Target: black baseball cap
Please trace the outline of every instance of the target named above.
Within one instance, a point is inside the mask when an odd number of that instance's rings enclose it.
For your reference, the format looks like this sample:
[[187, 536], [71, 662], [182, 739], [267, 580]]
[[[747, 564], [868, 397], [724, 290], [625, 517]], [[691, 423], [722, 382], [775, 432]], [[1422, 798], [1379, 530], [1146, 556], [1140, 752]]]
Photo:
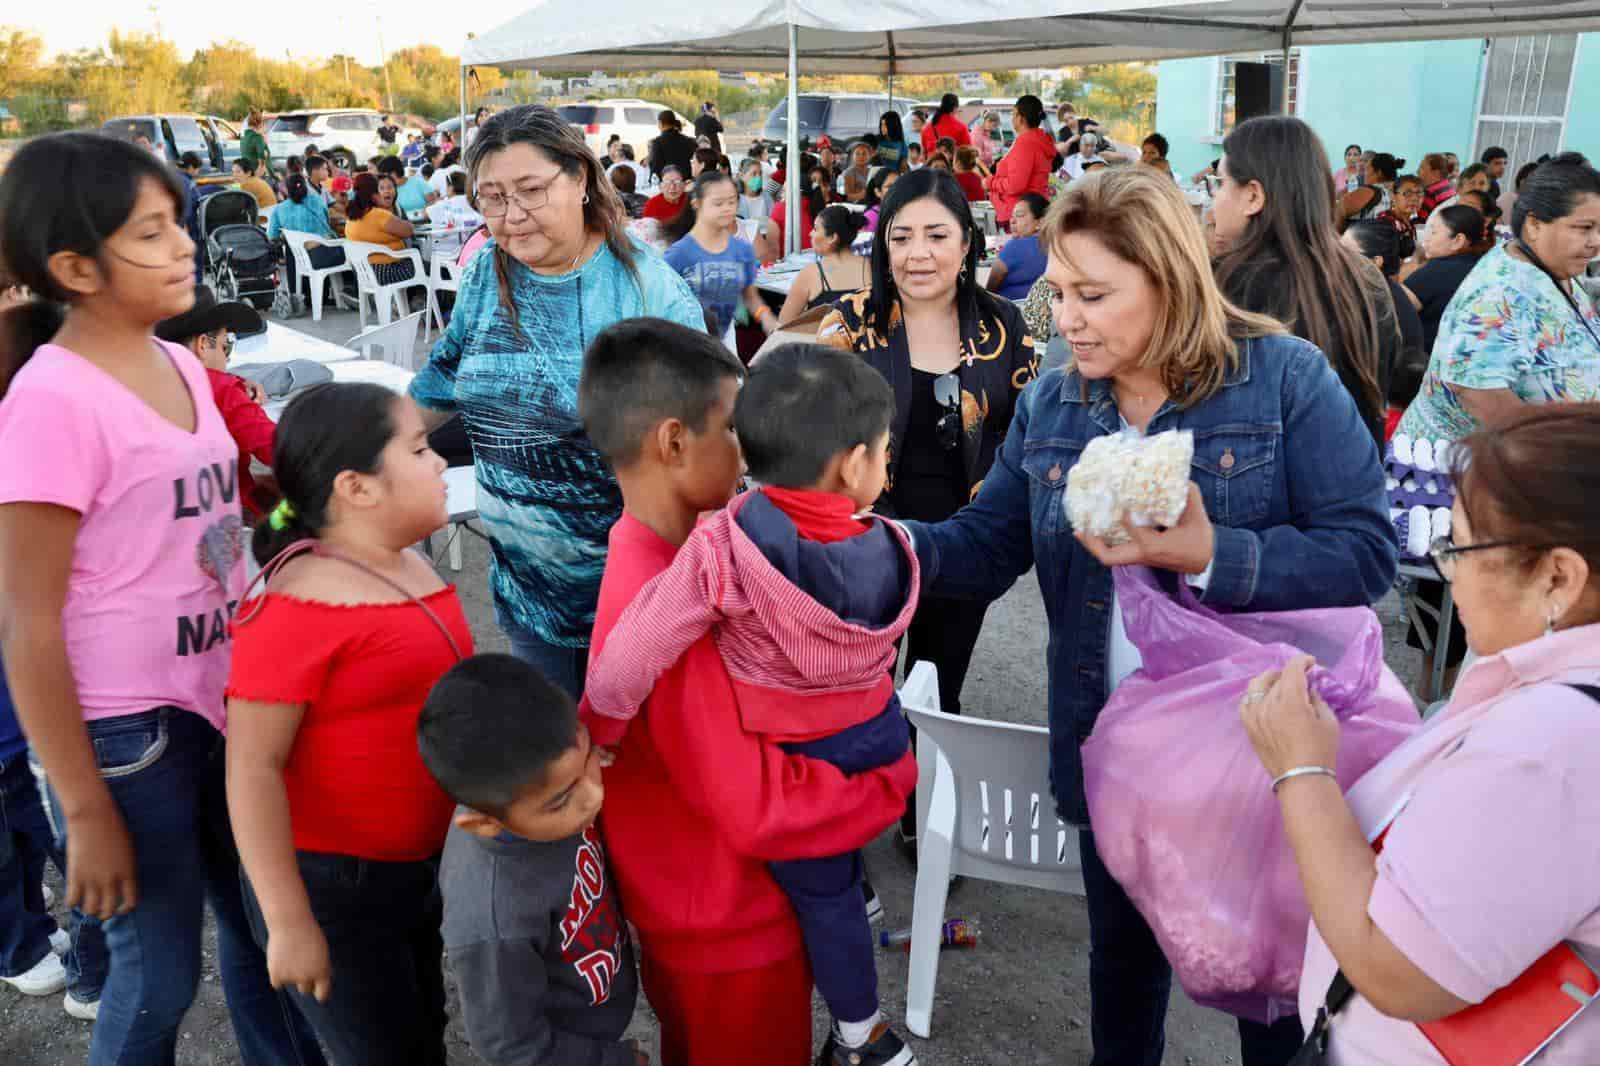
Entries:
[[260, 332], [265, 328], [264, 320], [254, 308], [243, 302], [218, 302], [210, 287], [198, 284], [195, 288], [195, 303], [188, 311], [157, 323], [154, 332], [156, 337], [164, 341], [183, 343], [191, 338], [226, 328], [235, 334], [248, 335]]

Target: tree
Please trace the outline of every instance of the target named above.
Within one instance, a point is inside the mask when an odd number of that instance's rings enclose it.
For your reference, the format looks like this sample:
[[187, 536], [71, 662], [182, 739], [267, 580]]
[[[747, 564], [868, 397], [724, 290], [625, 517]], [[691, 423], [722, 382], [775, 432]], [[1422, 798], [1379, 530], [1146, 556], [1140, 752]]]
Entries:
[[33, 34], [17, 28], [0, 28], [0, 90], [9, 95], [26, 91], [35, 87], [43, 80], [44, 72], [42, 61], [44, 46], [44, 40]]
[[1156, 90], [1156, 77], [1154, 71], [1147, 63], [1119, 63], [1094, 66], [1086, 70], [1085, 78], [1092, 86], [1086, 101], [1089, 110], [1105, 122], [1119, 121], [1141, 123], [1153, 112]]

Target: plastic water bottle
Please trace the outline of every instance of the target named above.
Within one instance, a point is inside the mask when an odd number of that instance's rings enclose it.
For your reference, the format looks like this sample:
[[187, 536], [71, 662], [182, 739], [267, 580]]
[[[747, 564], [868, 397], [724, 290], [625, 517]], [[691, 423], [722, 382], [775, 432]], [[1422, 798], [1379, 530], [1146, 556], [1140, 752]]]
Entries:
[[[940, 947], [961, 948], [971, 948], [977, 946], [979, 938], [979, 927], [975, 920], [956, 918], [944, 922], [941, 930]], [[909, 927], [896, 931], [884, 931], [879, 933], [879, 946], [886, 949], [899, 948], [906, 953], [910, 951], [912, 931]]]

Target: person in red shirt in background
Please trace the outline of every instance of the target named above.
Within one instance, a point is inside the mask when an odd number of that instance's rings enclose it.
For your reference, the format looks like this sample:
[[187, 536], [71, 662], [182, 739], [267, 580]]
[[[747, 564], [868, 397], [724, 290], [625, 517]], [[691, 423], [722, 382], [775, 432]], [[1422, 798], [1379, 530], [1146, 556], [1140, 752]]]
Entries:
[[967, 126], [955, 113], [959, 105], [959, 98], [953, 93], [946, 93], [941, 99], [939, 110], [922, 128], [921, 139], [925, 154], [930, 155], [935, 151], [938, 140], [945, 137], [953, 139], [958, 147], [971, 144], [970, 132]]
[[235, 334], [258, 334], [265, 326], [256, 309], [243, 302], [218, 302], [208, 286], [196, 285], [194, 306], [184, 314], [162, 321], [155, 328], [155, 337], [187, 347], [204, 365], [214, 401], [240, 451], [238, 470], [240, 497], [247, 518], [253, 525], [276, 500], [258, 500], [258, 491], [273, 497], [277, 495], [258, 485], [250, 470], [252, 458], [271, 467], [277, 426], [260, 406], [266, 396], [259, 385], [225, 371]]
[[657, 220], [663, 224], [677, 218], [689, 201], [685, 195], [686, 179], [682, 171], [676, 166], [667, 166], [661, 173], [661, 192], [647, 200], [642, 211], [642, 217]]
[[[661, 1023], [663, 1066], [696, 1066], [754, 1055], [765, 1066], [811, 1066], [811, 979], [798, 919], [767, 863], [852, 853], [897, 821], [915, 784], [916, 766], [909, 752], [890, 765], [849, 776], [827, 762], [787, 752], [774, 738], [746, 731], [732, 681], [712, 637], [707, 634], [658, 679], [605, 772], [606, 799], [600, 822], [625, 908], [640, 933], [643, 987]], [[720, 509], [733, 495], [744, 464], [732, 422], [744, 368], [713, 337], [660, 320], [640, 318], [613, 325], [596, 338], [586, 354], [578, 404], [585, 431], [616, 472], [625, 512], [612, 530], [591, 648], [598, 657], [623, 611], [646, 583], [669, 568], [703, 512]]]
[[1049, 198], [1049, 181], [1056, 153], [1055, 145], [1050, 135], [1044, 128], [1045, 114], [1042, 102], [1037, 96], [1029, 94], [1019, 97], [1012, 113], [1012, 124], [1017, 133], [1015, 142], [996, 167], [988, 185], [989, 198], [995, 209], [997, 224], [1008, 226], [1017, 201], [1024, 193], [1034, 193]]

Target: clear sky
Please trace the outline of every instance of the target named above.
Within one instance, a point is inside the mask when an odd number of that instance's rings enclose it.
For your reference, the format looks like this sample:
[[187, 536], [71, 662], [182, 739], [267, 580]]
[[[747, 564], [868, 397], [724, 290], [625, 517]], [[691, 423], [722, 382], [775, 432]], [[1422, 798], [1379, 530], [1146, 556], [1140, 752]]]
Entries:
[[[252, 44], [260, 54], [281, 57], [288, 51], [298, 58], [349, 54], [369, 66], [379, 63], [378, 18], [382, 14], [383, 43], [388, 50], [424, 43], [435, 44], [448, 54], [457, 54], [468, 34], [490, 30], [537, 4], [540, 0], [470, 0], [462, 5], [445, 0], [337, 0], [330, 4], [255, 4], [231, 0], [55, 0], [48, 2], [6, 4], [0, 25], [15, 25], [43, 37], [48, 54], [104, 45], [112, 28], [154, 33], [158, 25], [162, 36], [175, 43], [184, 59], [212, 42], [234, 38]], [[320, 36], [312, 32], [319, 24], [325, 29]], [[293, 17], [283, 13], [299, 6]]]

